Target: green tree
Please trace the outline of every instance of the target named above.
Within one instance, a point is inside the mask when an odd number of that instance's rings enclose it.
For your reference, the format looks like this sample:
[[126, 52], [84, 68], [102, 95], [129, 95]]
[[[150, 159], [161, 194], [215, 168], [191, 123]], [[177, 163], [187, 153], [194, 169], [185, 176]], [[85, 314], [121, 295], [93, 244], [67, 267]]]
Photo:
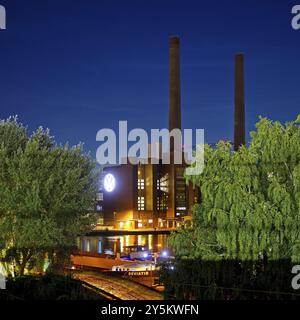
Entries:
[[94, 161], [82, 151], [82, 144], [72, 147], [57, 145], [47, 130], [40, 128], [29, 137], [26, 129], [15, 117], [0, 122], [0, 256], [13, 273], [23, 274], [26, 269], [36, 266], [40, 258], [47, 256], [50, 261], [54, 260], [61, 248], [69, 248], [75, 245], [76, 236], [89, 229], [94, 220], [94, 215], [90, 214], [95, 194], [96, 178]]
[[256, 126], [256, 131], [251, 133], [251, 140], [248, 147], [242, 146], [237, 152], [233, 152], [230, 143], [224, 142], [219, 142], [215, 148], [205, 145], [205, 165], [204, 172], [199, 176], [186, 177], [201, 189], [201, 203], [195, 206], [193, 212], [193, 227], [173, 234], [170, 239], [170, 243], [179, 257], [184, 258], [210, 260], [232, 259], [257, 261], [264, 259], [268, 260], [291, 259], [295, 261], [300, 261], [300, 140], [300, 115], [297, 120], [284, 125], [279, 122], [274, 122], [262, 117]]

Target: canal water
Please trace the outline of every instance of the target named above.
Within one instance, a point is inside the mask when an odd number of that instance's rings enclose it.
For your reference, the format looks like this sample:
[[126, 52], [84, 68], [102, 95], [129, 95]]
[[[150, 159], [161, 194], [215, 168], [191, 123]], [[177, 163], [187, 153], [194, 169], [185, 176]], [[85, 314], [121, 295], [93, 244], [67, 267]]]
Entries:
[[124, 252], [124, 247], [128, 246], [139, 245], [146, 246], [150, 252], [159, 252], [167, 248], [167, 242], [168, 234], [145, 234], [123, 235], [115, 235], [111, 236], [107, 235], [100, 235], [94, 236], [83, 236], [78, 239], [78, 246], [81, 251], [85, 251], [87, 252], [113, 255]]

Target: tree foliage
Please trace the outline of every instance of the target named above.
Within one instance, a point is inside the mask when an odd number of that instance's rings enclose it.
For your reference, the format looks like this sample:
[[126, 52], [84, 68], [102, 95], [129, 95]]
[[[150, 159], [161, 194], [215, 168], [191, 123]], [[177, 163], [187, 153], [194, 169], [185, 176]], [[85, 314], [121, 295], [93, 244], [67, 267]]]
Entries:
[[21, 273], [41, 254], [47, 254], [50, 258], [55, 256], [56, 248], [71, 246], [75, 245], [76, 236], [88, 229], [93, 221], [93, 216], [89, 213], [92, 206], [95, 193], [96, 177], [94, 169], [94, 163], [88, 155], [83, 154], [82, 144], [71, 148], [67, 145], [63, 146], [56, 144], [49, 131], [39, 127], [30, 137], [27, 133], [27, 128], [20, 124], [16, 118], [0, 121], [0, 247], [0, 257], [10, 266], [14, 266], [14, 272]]
[[256, 126], [256, 131], [251, 133], [251, 140], [248, 147], [242, 146], [237, 152], [233, 152], [229, 142], [219, 142], [215, 148], [205, 145], [205, 167], [202, 175], [186, 177], [201, 189], [201, 203], [195, 206], [193, 212], [193, 227], [175, 233], [171, 236], [170, 243], [179, 257], [198, 258], [209, 260], [229, 259], [248, 260], [255, 260], [266, 259], [270, 260], [289, 259], [300, 262], [300, 131], [300, 115], [297, 120], [283, 124], [262, 117]]

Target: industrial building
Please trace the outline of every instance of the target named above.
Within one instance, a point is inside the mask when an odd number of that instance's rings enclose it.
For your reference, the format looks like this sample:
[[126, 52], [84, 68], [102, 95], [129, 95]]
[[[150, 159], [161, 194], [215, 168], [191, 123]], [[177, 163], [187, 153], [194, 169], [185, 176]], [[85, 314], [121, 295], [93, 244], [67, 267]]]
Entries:
[[[170, 164], [163, 164], [160, 158], [157, 164], [145, 163], [141, 161], [137, 164], [126, 163], [115, 166], [106, 166], [103, 171], [103, 185], [97, 200], [97, 209], [103, 213], [103, 224], [119, 230], [137, 230], [150, 229], [155, 230], [166, 229], [171, 230], [179, 227], [191, 219], [193, 205], [201, 200], [201, 194], [200, 190], [187, 183], [184, 174], [186, 165], [174, 164], [174, 143], [171, 139], [170, 146]], [[169, 40], [169, 131], [176, 129], [181, 129], [181, 101], [180, 78], [180, 39], [172, 36]], [[239, 146], [245, 143], [244, 80], [244, 59], [242, 54], [236, 54], [235, 59], [235, 96], [234, 129], [234, 149], [237, 150]]]

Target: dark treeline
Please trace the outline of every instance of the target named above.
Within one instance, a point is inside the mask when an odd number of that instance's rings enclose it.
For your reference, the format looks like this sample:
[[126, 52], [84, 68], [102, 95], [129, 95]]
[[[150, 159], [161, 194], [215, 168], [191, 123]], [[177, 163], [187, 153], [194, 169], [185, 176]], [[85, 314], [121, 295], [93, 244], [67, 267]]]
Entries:
[[80, 281], [73, 279], [69, 276], [56, 275], [49, 273], [42, 277], [36, 276], [22, 276], [15, 278], [11, 278], [7, 279], [6, 290], [0, 290], [0, 300], [76, 300], [104, 300], [99, 294], [83, 285]]
[[177, 260], [170, 268], [170, 264], [166, 264], [162, 266], [161, 279], [165, 286], [165, 299], [186, 299], [191, 300], [195, 299], [216, 300], [242, 300], [246, 299], [265, 300], [296, 300], [300, 299], [300, 292], [292, 288], [292, 279], [297, 275], [292, 273], [292, 269], [295, 264], [289, 260], [265, 261], [260, 261], [256, 262], [252, 261], [226, 260], [216, 261], [186, 260]]

